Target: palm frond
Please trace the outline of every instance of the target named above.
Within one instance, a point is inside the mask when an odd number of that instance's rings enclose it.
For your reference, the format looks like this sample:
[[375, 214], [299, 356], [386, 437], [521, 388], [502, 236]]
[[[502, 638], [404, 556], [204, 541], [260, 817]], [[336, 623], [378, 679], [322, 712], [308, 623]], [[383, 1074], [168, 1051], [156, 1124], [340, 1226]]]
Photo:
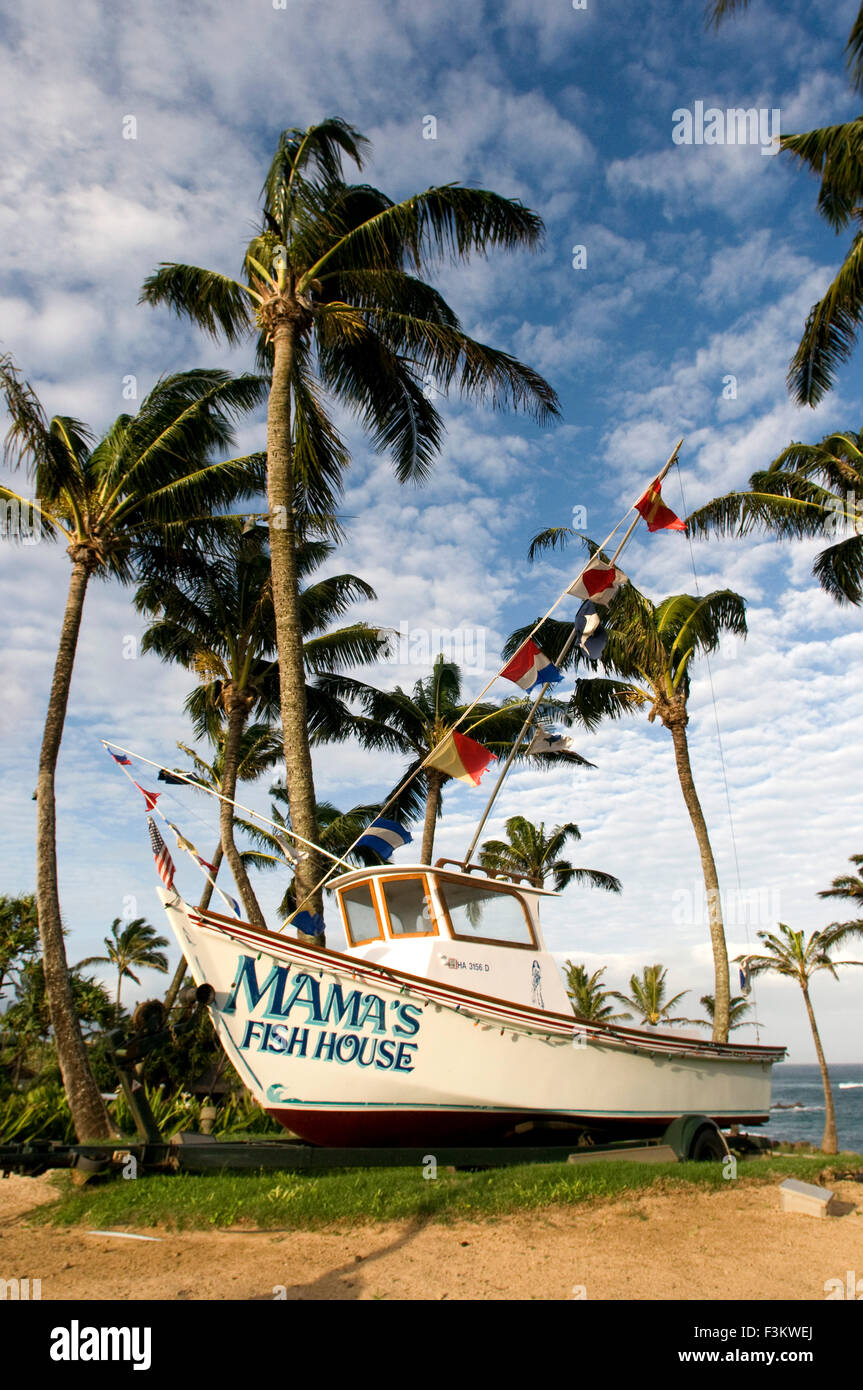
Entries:
[[252, 330], [254, 323], [252, 304], [260, 302], [261, 297], [245, 285], [224, 275], [197, 267], [173, 263], [161, 263], [158, 269], [145, 280], [138, 302], [154, 305], [167, 304], [178, 317], [187, 317], [215, 340], [222, 334], [231, 345], [238, 345]]

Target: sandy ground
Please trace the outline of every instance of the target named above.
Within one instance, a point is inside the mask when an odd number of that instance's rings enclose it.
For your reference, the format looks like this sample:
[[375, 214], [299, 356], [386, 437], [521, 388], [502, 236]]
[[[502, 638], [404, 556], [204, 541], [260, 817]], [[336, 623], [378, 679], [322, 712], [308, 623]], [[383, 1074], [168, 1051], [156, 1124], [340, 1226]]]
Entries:
[[646, 1195], [477, 1222], [440, 1223], [398, 1222], [324, 1233], [235, 1230], [180, 1233], [157, 1229], [138, 1232], [161, 1238], [149, 1243], [89, 1233], [85, 1228], [55, 1228], [29, 1225], [27, 1212], [56, 1195], [48, 1178], [11, 1177], [0, 1182], [0, 1278], [42, 1278], [42, 1299], [266, 1300], [477, 1299], [748, 1299], [824, 1300], [825, 1281], [855, 1273], [863, 1297], [863, 1184], [847, 1180], [830, 1184], [841, 1200], [839, 1215], [823, 1220], [780, 1212], [778, 1182], [713, 1192]]

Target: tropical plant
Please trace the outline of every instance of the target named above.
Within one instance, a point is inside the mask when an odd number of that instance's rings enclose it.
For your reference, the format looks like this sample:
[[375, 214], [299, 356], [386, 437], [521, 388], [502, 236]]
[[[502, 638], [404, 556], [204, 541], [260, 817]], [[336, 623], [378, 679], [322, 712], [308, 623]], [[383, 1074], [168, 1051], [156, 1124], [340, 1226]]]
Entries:
[[124, 922], [119, 918], [115, 918], [104, 941], [107, 954], [102, 956], [91, 956], [79, 962], [78, 969], [94, 964], [109, 963], [116, 968], [118, 976], [115, 1009], [119, 1021], [122, 984], [125, 978], [131, 979], [135, 984], [140, 984], [140, 980], [133, 970], [147, 968], [163, 973], [167, 973], [168, 965], [167, 958], [161, 948], [169, 945], [167, 938], [158, 935], [155, 929], [141, 917]]
[[565, 965], [564, 972], [568, 996], [572, 1002], [573, 1011], [578, 1017], [587, 1021], [606, 1023], [620, 1022], [631, 1018], [631, 1014], [615, 1012], [613, 1007], [608, 1001], [612, 993], [603, 985], [601, 978], [605, 973], [607, 967], [601, 967], [589, 976], [586, 965], [574, 964], [568, 960]]
[[597, 870], [576, 867], [560, 856], [568, 841], [581, 840], [581, 833], [577, 825], [570, 823], [555, 827], [546, 835], [544, 822], [537, 825], [520, 816], [508, 818], [505, 825], [507, 840], [486, 840], [479, 851], [479, 863], [489, 872], [525, 876], [534, 887], [542, 888], [547, 878], [552, 877], [554, 891], [561, 892], [573, 881], [617, 893], [621, 891], [620, 881], [613, 875]]
[[79, 1139], [109, 1138], [112, 1129], [89, 1064], [76, 1019], [64, 944], [57, 877], [55, 777], [86, 590], [92, 576], [130, 583], [147, 564], [158, 541], [164, 562], [165, 548], [193, 545], [215, 511], [261, 489], [266, 464], [263, 454], [214, 463], [210, 456], [230, 445], [235, 419], [260, 401], [263, 387], [260, 378], [207, 369], [163, 377], [142, 402], [136, 415], [120, 415], [98, 443], [84, 424], [66, 415], [47, 420], [38, 398], [7, 355], [0, 360], [0, 382], [11, 421], [5, 444], [5, 461], [14, 469], [25, 467], [36, 500], [27, 500], [7, 486], [0, 487], [0, 499], [34, 513], [40, 535], [65, 542], [71, 563], [71, 578], [46, 714], [37, 781], [37, 905], [47, 989], [61, 1070]]
[[[236, 782], [254, 782], [265, 772], [270, 770], [282, 757], [281, 740], [276, 730], [265, 722], [245, 726], [241, 737], [237, 762]], [[224, 725], [213, 734], [216, 749], [212, 762], [208, 763], [198, 752], [180, 741], [177, 746], [190, 759], [190, 767], [174, 770], [192, 778], [203, 788], [222, 794], [222, 785], [226, 731]], [[204, 911], [209, 907], [223, 856], [221, 836], [210, 861], [205, 861], [210, 871], [198, 903], [198, 911]], [[175, 1002], [187, 968], [186, 958], [182, 955], [163, 1002], [166, 1014], [170, 1012]]]
[[[744, 995], [731, 996], [729, 1010], [729, 1032], [745, 1026], [761, 1026], [757, 1020], [744, 1017], [753, 1007]], [[712, 993], [701, 996], [700, 1001], [708, 1016], [708, 1020], [699, 1021], [699, 1026], [712, 1028], [715, 1017], [715, 1001]]]
[[830, 888], [819, 892], [818, 896], [822, 898], [836, 898], [851, 902], [859, 914], [863, 918], [863, 855], [852, 855], [849, 860], [859, 871], [855, 874], [844, 874], [834, 878]]
[[[330, 118], [308, 128], [284, 130], [263, 185], [263, 219], [244, 256], [241, 280], [185, 264], [164, 264], [144, 283], [142, 300], [166, 305], [232, 345], [256, 333], [259, 362], [271, 372], [267, 424], [268, 508], [286, 774], [295, 828], [307, 841], [317, 841], [316, 804], [305, 702], [305, 676], [297, 550], [308, 516], [333, 516], [350, 456], [324, 404], [325, 395], [357, 417], [376, 448], [391, 453], [399, 481], [422, 481], [440, 446], [444, 424], [432, 398], [453, 388], [466, 398], [527, 409], [542, 421], [558, 413], [555, 393], [540, 376], [505, 353], [469, 338], [444, 298], [420, 278], [445, 255], [457, 261], [498, 248], [536, 247], [542, 235], [542, 220], [522, 204], [487, 191], [446, 184], [395, 203], [374, 187], [344, 182], [343, 159], [361, 168], [368, 141], [344, 120]], [[298, 868], [299, 897], [320, 912], [319, 857], [311, 851]]]
[[[578, 644], [574, 646], [566, 663], [598, 665], [608, 674], [577, 678], [570, 712], [592, 730], [603, 720], [646, 710], [651, 724], [658, 718], [671, 734], [680, 786], [697, 841], [705, 883], [715, 978], [716, 1011], [713, 1040], [727, 1042], [730, 992], [728, 961], [717, 871], [704, 816], [692, 775], [687, 734], [691, 670], [696, 657], [715, 650], [726, 632], [742, 637], [746, 632], [745, 602], [740, 595], [725, 589], [703, 596], [671, 595], [656, 606], [629, 583], [612, 600], [606, 620], [607, 640], [599, 663], [589, 663]], [[536, 640], [544, 651], [561, 650], [572, 625], [548, 620], [537, 634]], [[534, 539], [535, 550], [560, 543], [560, 535], [549, 541], [547, 532]], [[529, 628], [511, 635], [506, 650], [515, 651]]]
[[14, 988], [20, 980], [20, 974], [27, 961], [33, 958], [39, 949], [38, 923], [35, 897], [31, 894], [17, 897], [0, 895], [0, 998], [10, 983]]
[[815, 931], [805, 940], [803, 931], [794, 931], [782, 922], [778, 924], [778, 935], [762, 931], [756, 933], [766, 949], [763, 955], [747, 955], [738, 958], [753, 977], [768, 972], [794, 979], [802, 991], [821, 1073], [825, 1099], [825, 1127], [821, 1147], [825, 1153], [832, 1154], [838, 1151], [835, 1109], [828, 1068], [815, 1018], [810, 993], [810, 983], [813, 975], [822, 970], [827, 970], [834, 979], [838, 979], [837, 967], [848, 965], [863, 965], [861, 961], [835, 961], [831, 953], [853, 938], [863, 936], [863, 921], [843, 924], [835, 923], [820, 931]]
[[828, 537], [834, 541], [818, 554], [812, 570], [824, 590], [839, 603], [863, 604], [863, 433], [847, 432], [831, 433], [815, 445], [792, 443], [768, 467], [751, 475], [748, 490], [726, 494], [697, 509], [686, 521], [692, 534], [745, 535], [757, 529], [781, 538]]
[[[838, 368], [852, 355], [863, 310], [863, 116], [852, 121], [803, 133], [780, 136], [780, 147], [822, 179], [816, 206], [836, 234], [853, 227], [854, 235], [844, 261], [824, 296], [810, 310], [802, 337], [788, 371], [788, 384], [797, 404], [815, 406], [834, 385]], [[846, 46], [847, 62], [853, 87], [863, 91], [863, 7], [860, 7]], [[728, 14], [748, 6], [748, 0], [713, 0], [708, 17], [717, 27]]]
[[[303, 847], [291, 838], [291, 822], [287, 787], [278, 784], [270, 788], [270, 795], [275, 799], [270, 809], [270, 817], [276, 828], [268, 828], [258, 823], [238, 819], [238, 824], [259, 848], [243, 853], [248, 862], [263, 870], [287, 871], [292, 876], [276, 911], [282, 919], [293, 913], [297, 906], [296, 889], [293, 876], [304, 852]], [[331, 854], [345, 858], [348, 863], [360, 865], [382, 862], [379, 855], [368, 847], [354, 845], [380, 809], [380, 804], [358, 805], [343, 813], [331, 803], [323, 802], [316, 807], [319, 830], [318, 846]]]
[[667, 968], [658, 963], [643, 968], [641, 976], [634, 974], [630, 977], [630, 996], [614, 991], [609, 991], [607, 996], [625, 1004], [645, 1024], [652, 1027], [660, 1026], [691, 1025], [699, 1021], [672, 1015], [671, 1010], [689, 991], [682, 991], [666, 1000], [667, 986], [666, 982]]
[[[224, 720], [220, 776], [221, 845], [232, 870], [248, 919], [263, 929], [267, 925], [249, 880], [246, 861], [235, 844], [233, 806], [245, 723], [255, 711], [267, 719], [277, 716], [279, 704], [276, 639], [267, 533], [256, 528], [250, 530], [235, 523], [223, 529], [221, 555], [196, 559], [181, 577], [152, 576], [139, 590], [135, 600], [139, 610], [158, 616], [145, 634], [142, 647], [197, 672], [201, 682], [185, 701], [197, 733], [215, 739]], [[339, 574], [305, 584], [300, 593], [300, 616], [306, 677], [374, 661], [388, 640], [378, 629], [360, 622], [332, 629], [328, 626], [358, 600], [376, 598], [374, 589], [354, 574]], [[299, 581], [307, 580], [334, 551], [331, 541], [306, 538], [299, 546], [296, 557]], [[310, 686], [305, 699], [312, 730], [325, 725], [330, 734], [337, 734], [338, 713], [322, 692]]]
[[[452, 777], [431, 765], [420, 770], [424, 761], [450, 734], [457, 723], [465, 736], [474, 737], [497, 756], [508, 754], [524, 723], [528, 702], [525, 698], [505, 701], [502, 705], [482, 701], [471, 708], [468, 724], [459, 723], [471, 706], [462, 699], [462, 678], [459, 666], [438, 655], [429, 676], [419, 680], [410, 693], [398, 686], [387, 692], [345, 676], [321, 676], [316, 683], [330, 699], [358, 705], [361, 713], [351, 713], [347, 704], [335, 732], [321, 728], [315, 737], [318, 743], [353, 735], [366, 749], [400, 752], [410, 759], [398, 786], [412, 779], [390, 808], [390, 813], [408, 820], [424, 813], [421, 862], [431, 864], [437, 818], [441, 815], [442, 789]], [[539, 707], [539, 715], [568, 720], [564, 706], [549, 698]], [[591, 765], [575, 752], [555, 754], [555, 760], [586, 766]], [[543, 755], [535, 760], [546, 767], [551, 760]], [[522, 760], [528, 756], [526, 744], [517, 755]], [[393, 793], [383, 798], [383, 805], [392, 801]]]
[[[15, 999], [0, 1016], [0, 1052], [2, 1056], [2, 1070], [11, 1080], [13, 1087], [17, 1088], [25, 1063], [30, 1070], [35, 1060], [35, 1071], [40, 1074], [52, 1068], [56, 1047], [51, 1045], [52, 1019], [48, 1005], [45, 975], [41, 955], [29, 956], [17, 974]], [[103, 985], [89, 977], [80, 975], [83, 962], [70, 968], [69, 979], [76, 1019], [83, 1038], [90, 1038], [96, 1031], [113, 1025], [117, 1019], [116, 1008]], [[90, 1047], [88, 1043], [88, 1066], [90, 1058]]]

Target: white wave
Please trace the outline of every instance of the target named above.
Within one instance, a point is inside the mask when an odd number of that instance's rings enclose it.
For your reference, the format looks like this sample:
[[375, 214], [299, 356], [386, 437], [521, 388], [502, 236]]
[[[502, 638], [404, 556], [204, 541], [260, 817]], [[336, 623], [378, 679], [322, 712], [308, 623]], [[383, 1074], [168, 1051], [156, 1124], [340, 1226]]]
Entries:
[[840, 1081], [838, 1089], [848, 1089], [863, 1088], [863, 1082], [849, 1082], [841, 1083]]

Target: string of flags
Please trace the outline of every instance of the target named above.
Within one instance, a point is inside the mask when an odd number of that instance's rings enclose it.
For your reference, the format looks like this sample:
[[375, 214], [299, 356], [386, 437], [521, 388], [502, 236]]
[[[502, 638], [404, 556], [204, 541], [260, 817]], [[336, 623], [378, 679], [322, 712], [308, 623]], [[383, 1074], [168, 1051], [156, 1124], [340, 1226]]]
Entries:
[[[608, 635], [602, 616], [629, 578], [617, 565], [603, 560], [597, 551], [564, 592], [581, 601], [574, 620], [573, 635], [577, 647], [590, 661], [598, 661], [604, 650]], [[471, 786], [478, 786], [487, 767], [498, 758], [490, 750], [457, 729], [451, 729], [438, 746], [427, 756], [421, 766]], [[240, 904], [217, 888], [210, 875], [217, 872], [155, 805], [161, 793], [146, 790], [125, 770], [132, 764], [127, 754], [115, 752], [105, 748], [145, 798], [150, 838], [158, 872], [167, 889], [172, 891], [176, 866], [149, 812], [155, 811], [173, 831], [178, 847], [190, 854], [237, 917], [241, 917]], [[530, 636], [497, 674], [511, 681], [525, 692], [561, 683], [565, 676]], [[649, 533], [663, 530], [686, 531], [686, 523], [663, 502], [660, 480], [676, 456], [679, 444], [665, 468], [631, 507], [646, 522]], [[394, 821], [378, 816], [354, 843], [372, 849], [384, 860], [389, 860], [395, 850], [413, 841], [410, 832]], [[526, 750], [528, 754], [551, 754], [575, 751], [572, 738], [539, 726]], [[160, 767], [157, 779], [167, 785], [186, 784], [186, 780]], [[314, 934], [317, 924], [306, 911], [292, 915], [302, 916], [307, 934]], [[741, 972], [741, 989], [749, 991], [748, 970]], [[288, 858], [295, 863], [303, 857], [285, 846]]]
[[366, 847], [376, 852], [383, 860], [389, 860], [395, 849], [412, 842], [412, 835], [396, 822], [379, 816], [369, 826], [357, 842], [358, 846]]

